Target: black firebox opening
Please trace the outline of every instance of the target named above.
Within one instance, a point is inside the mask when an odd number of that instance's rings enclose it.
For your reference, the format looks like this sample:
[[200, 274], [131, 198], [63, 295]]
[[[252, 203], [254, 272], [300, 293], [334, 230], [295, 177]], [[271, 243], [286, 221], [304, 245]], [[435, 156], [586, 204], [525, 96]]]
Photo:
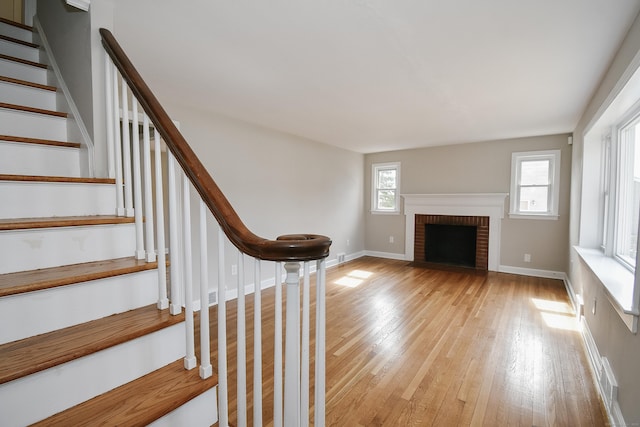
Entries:
[[425, 224], [425, 261], [428, 262], [467, 267], [475, 267], [476, 259], [476, 246], [477, 226], [432, 224]]

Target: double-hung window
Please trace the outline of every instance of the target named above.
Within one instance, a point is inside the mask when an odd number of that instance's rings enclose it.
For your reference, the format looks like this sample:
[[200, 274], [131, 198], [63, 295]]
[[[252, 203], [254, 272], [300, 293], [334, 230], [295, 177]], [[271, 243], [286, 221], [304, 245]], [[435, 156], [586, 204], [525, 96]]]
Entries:
[[617, 154], [617, 164], [610, 168], [614, 174], [613, 178], [616, 183], [616, 196], [612, 206], [610, 201], [608, 207], [604, 206], [608, 214], [603, 217], [606, 221], [611, 214], [607, 211], [613, 211], [613, 221], [609, 220], [603, 226], [603, 242], [606, 253], [608, 248], [612, 248], [607, 252], [612, 253], [622, 264], [633, 270], [636, 265], [636, 257], [638, 238], [638, 229], [640, 206], [640, 111], [636, 111], [629, 119], [622, 122], [615, 128], [613, 139]]
[[372, 213], [400, 213], [400, 196], [399, 192], [400, 186], [400, 162], [394, 162], [390, 163], [380, 163], [372, 165]]
[[512, 166], [510, 204], [510, 217], [558, 219], [560, 160], [560, 150], [547, 150], [549, 151], [517, 152], [512, 154]]

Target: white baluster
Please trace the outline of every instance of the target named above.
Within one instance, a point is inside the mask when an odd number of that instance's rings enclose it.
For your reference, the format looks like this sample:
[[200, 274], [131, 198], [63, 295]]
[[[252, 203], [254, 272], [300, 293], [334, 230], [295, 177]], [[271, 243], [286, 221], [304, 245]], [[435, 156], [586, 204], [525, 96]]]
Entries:
[[191, 369], [195, 367], [197, 362], [195, 357], [194, 338], [193, 304], [192, 275], [191, 227], [190, 206], [190, 191], [188, 178], [184, 174], [183, 179], [183, 228], [184, 250], [184, 262], [183, 260], [184, 272], [185, 317], [186, 337], [186, 355], [184, 361], [184, 365], [186, 369]]
[[238, 427], [246, 427], [246, 409], [247, 405], [246, 394], [246, 341], [245, 310], [244, 277], [244, 255], [239, 252], [238, 257], [237, 305], [237, 423]]
[[226, 290], [224, 246], [225, 236], [219, 224], [217, 228], [218, 234], [218, 329], [218, 365], [219, 387], [218, 401], [219, 415], [219, 426], [224, 427], [228, 426], [228, 395], [227, 372], [226, 331]]
[[282, 279], [281, 272], [282, 267], [280, 262], [275, 263], [275, 293], [274, 336], [274, 427], [282, 427], [283, 423], [283, 383], [282, 376], [282, 323]]
[[163, 180], [162, 171], [162, 165], [160, 136], [157, 130], [154, 130], [155, 178], [156, 212], [156, 231], [158, 246], [157, 262], [158, 266], [158, 280], [159, 292], [158, 309], [166, 309], [169, 304], [167, 296], [166, 271], [165, 237], [164, 220]]
[[180, 247], [178, 239], [179, 234], [178, 215], [178, 202], [177, 198], [175, 170], [176, 166], [173, 154], [167, 149], [168, 198], [169, 210], [169, 219], [170, 269], [171, 295], [170, 314], [176, 315], [182, 312], [180, 293], [180, 289], [182, 289], [182, 278], [180, 266], [182, 265], [180, 257]]
[[122, 164], [121, 129], [120, 130], [119, 108], [118, 83], [118, 76], [119, 74], [114, 67], [112, 89], [113, 93], [112, 97], [113, 101], [113, 121], [112, 123], [114, 135], [114, 147], [116, 174], [115, 172], [116, 190], [116, 216], [125, 216], [123, 189]]
[[123, 81], [121, 86], [122, 96], [122, 126], [123, 148], [124, 188], [124, 192], [125, 216], [130, 217], [134, 216], [133, 207], [132, 184], [131, 155], [129, 120], [128, 91], [128, 85]]
[[139, 132], [138, 103], [134, 96], [132, 100], [132, 112], [133, 116], [132, 133], [133, 176], [134, 194], [134, 212], [136, 235], [136, 259], [145, 259], [143, 226], [143, 220], [142, 187], [141, 183], [142, 177], [141, 173], [140, 150]]
[[299, 351], [300, 345], [300, 338], [299, 334], [300, 326], [300, 312], [299, 277], [300, 264], [297, 262], [285, 262], [286, 278], [286, 325], [285, 330], [286, 334], [285, 341], [285, 369], [284, 392], [284, 423], [285, 427], [298, 427], [300, 424], [300, 355]]
[[149, 118], [145, 112], [143, 115], [143, 153], [144, 187], [145, 242], [146, 256], [146, 262], [155, 262], [156, 258], [154, 239], [153, 201], [152, 184], [151, 158], [150, 151], [150, 141]]
[[212, 376], [212, 368], [210, 354], [209, 331], [209, 308], [208, 285], [208, 256], [207, 233], [207, 222], [206, 224], [207, 210], [204, 201], [200, 198], [200, 228], [199, 232], [200, 238], [200, 297], [201, 304], [200, 313], [200, 340], [201, 354], [200, 377], [204, 379]]
[[261, 305], [261, 267], [260, 260], [254, 258], [254, 356], [253, 405], [253, 414], [254, 426], [262, 426], [262, 346], [262, 333], [261, 326], [262, 322]]
[[113, 80], [112, 76], [115, 71], [114, 66], [108, 54], [105, 51], [105, 84], [106, 102], [105, 106], [106, 112], [106, 125], [108, 176], [110, 178], [115, 178], [114, 141], [113, 108], [113, 88], [112, 90]]
[[301, 375], [300, 418], [300, 427], [306, 427], [309, 423], [309, 363], [310, 357], [309, 353], [310, 341], [309, 337], [310, 331], [310, 281], [309, 262], [304, 262], [303, 273], [303, 284], [302, 323], [301, 363]]
[[325, 341], [326, 335], [326, 299], [325, 295], [326, 277], [326, 268], [325, 259], [317, 260], [316, 283], [316, 319], [315, 374], [314, 427], [324, 427], [325, 423], [325, 360], [326, 345]]

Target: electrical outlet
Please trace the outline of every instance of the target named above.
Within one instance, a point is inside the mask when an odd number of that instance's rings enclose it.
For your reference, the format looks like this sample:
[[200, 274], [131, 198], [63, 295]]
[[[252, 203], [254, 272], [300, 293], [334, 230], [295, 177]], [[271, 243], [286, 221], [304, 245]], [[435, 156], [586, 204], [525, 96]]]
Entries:
[[236, 264], [235, 264], [231, 266], [231, 272], [232, 276], [234, 276], [238, 274], [238, 269]]
[[394, 243], [394, 236], [389, 236], [389, 243]]
[[593, 299], [592, 314], [595, 315], [596, 315], [597, 299], [595, 298]]
[[531, 262], [531, 254], [524, 254], [524, 262]]

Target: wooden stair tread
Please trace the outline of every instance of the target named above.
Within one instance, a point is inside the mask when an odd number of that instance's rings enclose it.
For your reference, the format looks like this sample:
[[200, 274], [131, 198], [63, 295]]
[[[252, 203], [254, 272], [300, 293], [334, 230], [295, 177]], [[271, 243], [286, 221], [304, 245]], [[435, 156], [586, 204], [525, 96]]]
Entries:
[[45, 182], [68, 183], [105, 184], [115, 184], [115, 179], [109, 178], [72, 177], [56, 176], [25, 175], [0, 174], [0, 181], [10, 181], [33, 182]]
[[10, 25], [20, 28], [30, 31], [33, 31], [33, 27], [20, 23], [4, 18], [0, 17], [0, 22]]
[[0, 102], [0, 108], [2, 108], [20, 111], [32, 113], [57, 117], [64, 118], [68, 118], [68, 113], [38, 108], [20, 105]]
[[8, 55], [2, 54], [0, 54], [0, 59], [3, 59], [24, 64], [44, 69], [46, 69], [49, 67], [45, 64], [39, 63]]
[[128, 426], [145, 426], [165, 415], [206, 391], [216, 386], [218, 381], [215, 374], [204, 380], [199, 377], [198, 369], [193, 369], [188, 371], [183, 368], [183, 360], [179, 360], [138, 379], [50, 417], [33, 425], [37, 426], [76, 426], [99, 425]]
[[41, 290], [78, 283], [138, 272], [157, 268], [157, 262], [148, 262], [131, 257], [97, 261], [49, 268], [5, 274], [0, 275], [0, 297]]
[[131, 340], [184, 321], [184, 314], [172, 316], [168, 310], [158, 310], [154, 304], [144, 307], [47, 333], [0, 345], [0, 384], [30, 375]]
[[[80, 148], [81, 144], [80, 143], [61, 141], [43, 139], [22, 137], [17, 136], [5, 135], [0, 135], [0, 141], [12, 142], [34, 144], [46, 145], [63, 147], [76, 148]], [[115, 180], [112, 182], [115, 183]]]
[[24, 80], [4, 76], [0, 76], [0, 80], [5, 82], [20, 85], [27, 86], [39, 89], [55, 92], [57, 89], [53, 86], [41, 84]]
[[39, 45], [29, 42], [18, 39], [4, 35], [0, 34], [0, 39], [3, 40], [14, 43], [23, 45], [29, 47], [38, 49]]
[[61, 227], [79, 226], [102, 225], [117, 224], [134, 223], [135, 219], [132, 217], [123, 217], [108, 215], [98, 215], [94, 216], [55, 217], [49, 218], [22, 218], [0, 219], [0, 231], [4, 231], [26, 229], [48, 228]]

